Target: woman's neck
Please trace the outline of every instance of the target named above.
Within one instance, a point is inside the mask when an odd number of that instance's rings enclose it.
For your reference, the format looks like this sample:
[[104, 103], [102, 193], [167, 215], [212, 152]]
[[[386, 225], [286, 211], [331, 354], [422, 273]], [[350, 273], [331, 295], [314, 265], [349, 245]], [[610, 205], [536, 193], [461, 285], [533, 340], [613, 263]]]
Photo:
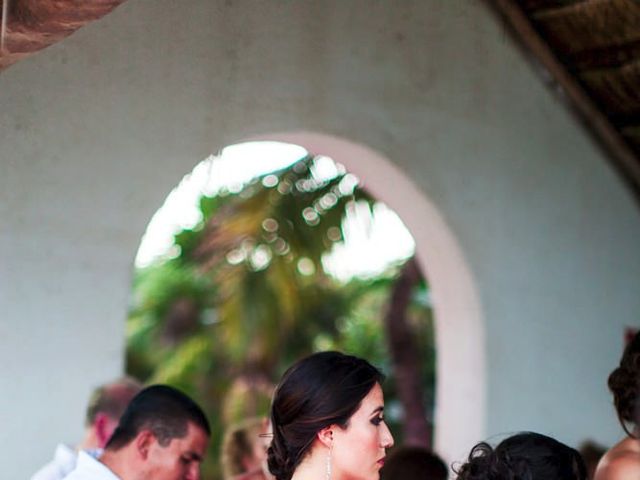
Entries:
[[[326, 480], [326, 455], [321, 455], [321, 450], [315, 450], [308, 455], [298, 466], [294, 472], [291, 480]], [[331, 480], [337, 480], [339, 479], [333, 478]]]

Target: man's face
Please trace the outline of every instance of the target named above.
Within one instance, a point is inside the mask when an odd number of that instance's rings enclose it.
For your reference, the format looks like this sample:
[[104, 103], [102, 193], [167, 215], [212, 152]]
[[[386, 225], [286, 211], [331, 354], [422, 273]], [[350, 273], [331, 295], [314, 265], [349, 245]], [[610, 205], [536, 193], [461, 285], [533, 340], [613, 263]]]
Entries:
[[156, 480], [200, 480], [200, 465], [204, 457], [208, 442], [208, 436], [201, 428], [189, 422], [187, 434], [182, 438], [172, 439], [168, 445], [163, 447], [154, 439], [145, 462], [145, 478]]

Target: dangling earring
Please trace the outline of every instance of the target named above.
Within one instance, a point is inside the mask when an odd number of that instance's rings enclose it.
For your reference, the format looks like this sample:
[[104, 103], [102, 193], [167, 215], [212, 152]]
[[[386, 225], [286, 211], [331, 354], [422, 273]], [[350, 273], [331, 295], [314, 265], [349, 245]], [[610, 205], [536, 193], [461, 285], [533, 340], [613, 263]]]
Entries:
[[332, 475], [331, 466], [331, 460], [332, 446], [332, 442], [329, 447], [329, 451], [326, 458], [326, 480], [331, 480], [331, 473]]

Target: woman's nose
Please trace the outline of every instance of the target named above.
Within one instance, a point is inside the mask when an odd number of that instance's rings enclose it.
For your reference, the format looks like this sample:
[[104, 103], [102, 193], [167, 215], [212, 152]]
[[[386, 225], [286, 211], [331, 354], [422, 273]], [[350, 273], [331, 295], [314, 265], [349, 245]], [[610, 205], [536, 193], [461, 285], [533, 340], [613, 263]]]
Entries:
[[381, 446], [384, 448], [390, 448], [394, 445], [394, 440], [392, 435], [388, 427], [385, 422], [383, 431], [381, 441], [382, 439]]

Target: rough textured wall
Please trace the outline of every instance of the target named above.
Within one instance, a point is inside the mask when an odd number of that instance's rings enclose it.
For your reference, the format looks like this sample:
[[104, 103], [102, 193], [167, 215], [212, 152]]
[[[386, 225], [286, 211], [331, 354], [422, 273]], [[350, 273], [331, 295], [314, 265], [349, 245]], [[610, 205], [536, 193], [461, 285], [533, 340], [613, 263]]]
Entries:
[[[332, 134], [366, 145], [391, 159], [437, 207], [459, 243], [476, 283], [485, 324], [488, 385], [485, 416], [478, 419], [487, 435], [526, 428], [550, 433], [572, 444], [587, 436], [609, 443], [619, 434], [604, 385], [606, 375], [619, 356], [623, 325], [637, 323], [640, 275], [640, 223], [637, 208], [590, 139], [544, 88], [481, 3], [460, 0], [403, 2], [402, 6], [367, 0], [314, 2], [130, 0], [108, 16], [42, 52], [11, 67], [0, 75], [0, 309], [0, 381], [11, 394], [0, 397], [1, 449], [9, 459], [3, 471], [7, 477], [25, 477], [47, 459], [58, 440], [74, 441], [80, 435], [83, 403], [91, 386], [116, 374], [122, 367], [123, 337], [131, 263], [146, 224], [172, 186], [201, 159], [226, 144], [264, 132], [303, 130]], [[456, 432], [449, 432], [449, 443], [441, 444], [448, 456], [457, 455]], [[460, 342], [444, 348], [465, 348], [468, 332], [459, 331]]]

